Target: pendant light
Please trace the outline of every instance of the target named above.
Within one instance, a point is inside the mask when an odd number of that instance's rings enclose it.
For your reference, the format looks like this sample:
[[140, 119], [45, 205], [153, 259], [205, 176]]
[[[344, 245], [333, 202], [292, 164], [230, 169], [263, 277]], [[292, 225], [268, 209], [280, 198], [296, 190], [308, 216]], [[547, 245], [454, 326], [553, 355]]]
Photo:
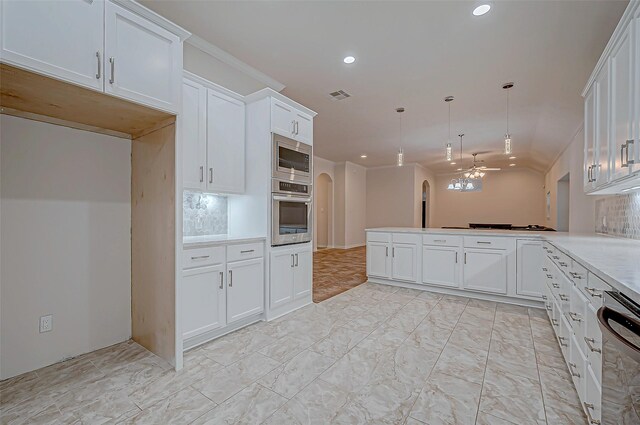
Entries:
[[398, 148], [397, 158], [397, 165], [398, 167], [402, 167], [404, 163], [404, 155], [402, 147], [402, 116], [401, 114], [406, 110], [402, 107], [400, 107], [396, 109], [396, 111], [399, 115], [400, 138], [399, 149]]
[[455, 98], [452, 96], [448, 96], [444, 99], [448, 106], [449, 111], [448, 114], [448, 136], [445, 153], [446, 159], [449, 163], [453, 160], [453, 156], [451, 138], [451, 103]]
[[[472, 179], [470, 179], [468, 173], [461, 173], [460, 177], [452, 179], [448, 185], [447, 189], [457, 191], [470, 191], [475, 188]], [[460, 163], [462, 163], [463, 142], [463, 138], [464, 134], [460, 134]]]
[[507, 96], [506, 102], [507, 106], [506, 111], [507, 116], [507, 120], [506, 131], [504, 141], [504, 154], [509, 156], [512, 152], [512, 142], [511, 135], [509, 131], [509, 90], [514, 86], [514, 82], [510, 82], [503, 85], [502, 88], [506, 90]]

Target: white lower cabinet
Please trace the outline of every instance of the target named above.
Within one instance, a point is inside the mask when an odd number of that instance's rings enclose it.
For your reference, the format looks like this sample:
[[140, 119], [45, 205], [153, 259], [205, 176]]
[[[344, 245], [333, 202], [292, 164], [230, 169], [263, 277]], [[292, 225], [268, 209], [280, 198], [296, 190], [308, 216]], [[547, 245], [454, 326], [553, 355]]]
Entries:
[[371, 277], [390, 279], [414, 283], [418, 283], [419, 279], [420, 260], [419, 251], [421, 244], [421, 238], [419, 235], [400, 233], [368, 233], [367, 238], [367, 274]]
[[460, 287], [460, 266], [459, 262], [460, 252], [460, 248], [456, 247], [434, 246], [430, 246], [424, 245], [422, 251], [422, 282], [425, 283], [455, 288]]
[[367, 243], [366, 256], [367, 254], [367, 274], [372, 277], [387, 278], [391, 278], [391, 263], [389, 255], [389, 243], [372, 241]]
[[290, 247], [272, 250], [270, 257], [270, 307], [273, 309], [284, 306], [302, 298], [311, 297], [312, 281], [312, 258], [311, 245], [308, 243], [298, 245], [294, 245]]
[[[185, 248], [183, 252], [183, 270], [180, 296], [181, 304], [181, 321], [183, 340], [192, 342], [184, 344], [186, 349], [216, 337], [243, 324], [236, 323], [244, 319], [259, 316], [264, 310], [264, 283], [265, 275], [263, 242], [238, 245], [240, 251], [234, 245]], [[248, 258], [239, 260], [236, 251], [241, 252]], [[238, 261], [226, 261], [235, 259]]]
[[392, 242], [392, 279], [413, 282], [418, 282], [418, 243], [398, 243]]
[[253, 259], [228, 263], [227, 268], [228, 281], [227, 290], [227, 323], [232, 323], [245, 318], [249, 316], [263, 312], [264, 307], [264, 262], [263, 258], [257, 258]]
[[587, 414], [589, 424], [599, 424], [601, 420], [602, 399], [600, 382], [593, 370], [592, 365], [588, 365], [586, 373], [585, 386], [585, 395], [584, 400], [581, 400], [586, 414]]
[[518, 239], [516, 242], [516, 257], [517, 261], [516, 270], [516, 293], [523, 296], [527, 296], [535, 298], [541, 298], [543, 290], [543, 279], [540, 278], [540, 270], [542, 266], [543, 258], [542, 241], [538, 240], [528, 240]]
[[501, 294], [507, 294], [507, 252], [504, 250], [477, 248], [464, 248], [463, 283], [464, 288], [472, 290]]
[[183, 339], [188, 339], [226, 326], [226, 306], [224, 282], [225, 274], [225, 264], [219, 264], [214, 266], [200, 267], [183, 272], [181, 300]]

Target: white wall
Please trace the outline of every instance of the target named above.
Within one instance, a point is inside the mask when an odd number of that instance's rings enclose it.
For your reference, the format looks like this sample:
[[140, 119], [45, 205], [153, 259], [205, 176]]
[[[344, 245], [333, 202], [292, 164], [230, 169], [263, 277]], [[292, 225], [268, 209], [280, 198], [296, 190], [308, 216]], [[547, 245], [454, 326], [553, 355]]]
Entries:
[[332, 182], [331, 185], [331, 199], [327, 199], [328, 209], [329, 207], [328, 216], [329, 234], [328, 247], [333, 247], [335, 243], [334, 239], [335, 217], [335, 207], [334, 203], [335, 195], [335, 176], [334, 172], [336, 164], [333, 162], [320, 157], [314, 156], [313, 159], [313, 180], [314, 184], [312, 189], [314, 201], [313, 207], [314, 211], [313, 232], [313, 246], [314, 252], [317, 248], [317, 244], [319, 209], [320, 199], [318, 199], [318, 177], [322, 174], [328, 175]]
[[584, 133], [581, 128], [562, 154], [557, 159], [545, 176], [545, 192], [550, 191], [551, 205], [551, 218], [546, 221], [546, 225], [555, 228], [558, 222], [557, 213], [558, 196], [557, 191], [557, 181], [568, 173], [570, 174], [569, 200], [569, 231], [576, 233], [595, 233], [595, 197], [584, 194], [583, 171], [584, 145]]
[[[130, 259], [131, 193], [131, 142], [127, 140], [3, 115], [0, 119], [0, 199], [0, 249], [1, 253], [0, 284], [0, 376], [5, 378], [51, 364], [67, 357], [87, 352], [128, 339], [131, 334], [130, 293], [131, 266]], [[53, 313], [53, 331], [39, 334], [39, 317]]]
[[488, 172], [483, 179], [483, 190], [479, 192], [471, 192], [463, 193], [447, 190], [448, 184], [452, 176], [437, 176], [435, 187], [430, 188], [435, 191], [434, 220], [432, 227], [453, 226], [468, 226], [469, 222], [490, 223], [510, 223], [515, 225], [540, 224], [545, 223], [544, 212], [544, 176], [540, 173], [527, 169], [503, 169], [502, 171]]
[[428, 227], [432, 227], [433, 223], [435, 207], [436, 197], [435, 187], [436, 183], [436, 176], [428, 169], [420, 165], [416, 165], [415, 168], [414, 213], [414, 227], [422, 227], [422, 186], [424, 181], [428, 182], [430, 187], [428, 205], [429, 210]]
[[366, 190], [367, 180], [366, 176], [367, 172], [366, 168], [350, 162], [345, 162], [345, 237], [344, 246], [348, 248], [365, 245], [366, 239], [365, 233], [366, 223], [367, 195]]

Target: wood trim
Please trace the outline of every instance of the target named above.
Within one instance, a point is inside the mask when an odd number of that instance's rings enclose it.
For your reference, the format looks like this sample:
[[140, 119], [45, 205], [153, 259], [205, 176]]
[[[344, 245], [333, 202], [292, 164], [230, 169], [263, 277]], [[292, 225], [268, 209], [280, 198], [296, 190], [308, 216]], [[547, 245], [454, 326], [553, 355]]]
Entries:
[[131, 245], [132, 259], [131, 294], [132, 338], [146, 348], [175, 365], [176, 361], [176, 210], [176, 166], [175, 162], [176, 148], [176, 125], [172, 124], [135, 139], [132, 143], [131, 198]]
[[0, 106], [7, 109], [31, 114], [34, 119], [38, 116], [49, 117], [59, 123], [75, 123], [97, 131], [97, 129], [107, 130], [122, 134], [137, 135], [150, 128], [156, 128], [159, 124], [175, 118], [173, 114], [153, 109], [94, 90], [82, 87], [2, 63], [0, 67]]

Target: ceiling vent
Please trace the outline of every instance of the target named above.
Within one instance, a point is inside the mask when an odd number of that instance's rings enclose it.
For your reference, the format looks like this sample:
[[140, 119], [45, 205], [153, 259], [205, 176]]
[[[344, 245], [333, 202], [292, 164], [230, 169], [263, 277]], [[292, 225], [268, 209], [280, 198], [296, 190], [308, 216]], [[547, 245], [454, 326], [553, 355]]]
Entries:
[[329, 94], [333, 100], [340, 101], [338, 100], [343, 100], [352, 96], [346, 92], [342, 90], [337, 90], [339, 91], [335, 91]]

